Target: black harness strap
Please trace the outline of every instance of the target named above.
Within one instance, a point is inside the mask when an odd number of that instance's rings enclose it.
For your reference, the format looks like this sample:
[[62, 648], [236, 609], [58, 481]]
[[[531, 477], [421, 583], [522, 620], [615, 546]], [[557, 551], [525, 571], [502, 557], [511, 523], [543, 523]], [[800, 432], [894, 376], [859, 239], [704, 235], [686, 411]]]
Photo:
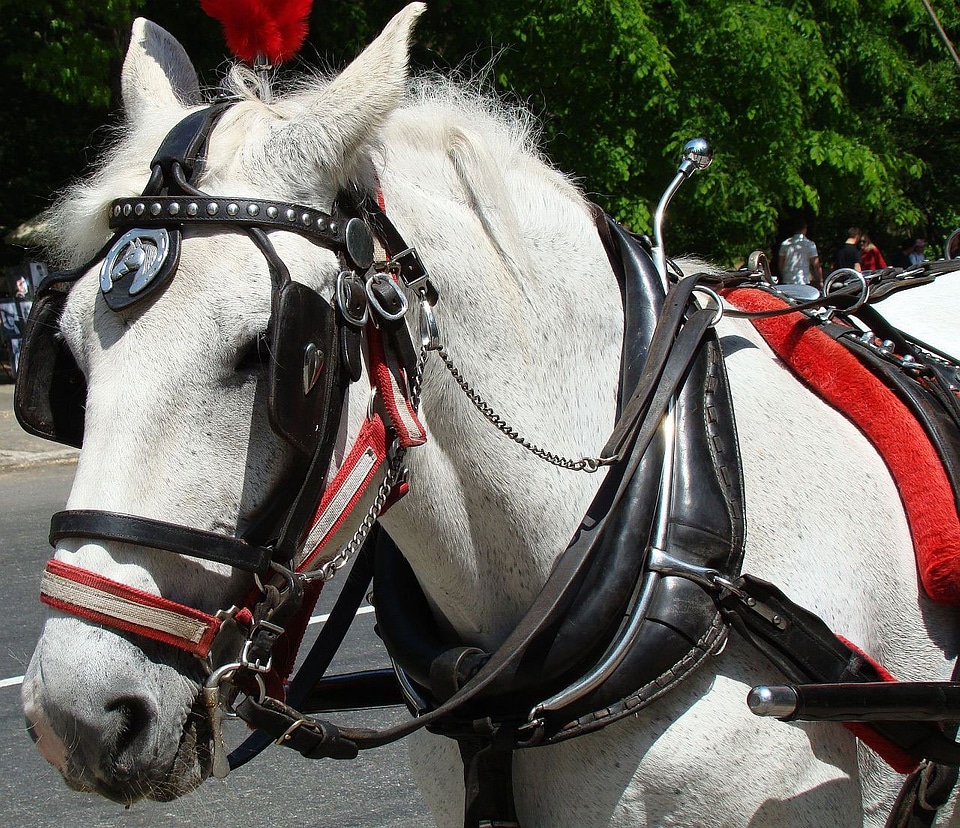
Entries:
[[49, 537], [50, 544], [54, 546], [63, 538], [78, 537], [99, 540], [113, 540], [172, 552], [225, 564], [260, 574], [265, 573], [270, 567], [272, 552], [269, 548], [252, 545], [238, 538], [147, 518], [97, 510], [66, 510], [52, 515]]
[[474, 739], [459, 736], [458, 743], [464, 770], [465, 812], [464, 825], [486, 828], [520, 828], [515, 807], [513, 791], [513, 744], [498, 748], [487, 736]]
[[[650, 405], [643, 414], [644, 422], [637, 432], [631, 454], [611, 470], [603, 487], [604, 513], [590, 515], [567, 550], [559, 559], [546, 584], [524, 617], [500, 648], [490, 655], [465, 685], [440, 706], [412, 720], [379, 731], [366, 728], [338, 728], [272, 701], [247, 698], [237, 708], [244, 720], [280, 739], [294, 727], [295, 733], [285, 742], [310, 758], [334, 754], [341, 756], [348, 752], [342, 743], [351, 741], [357, 749], [370, 749], [387, 744], [429, 725], [436, 725], [453, 716], [495, 685], [509, 686], [520, 669], [525, 657], [564, 616], [589, 569], [589, 560], [612, 509], [619, 500], [654, 436], [673, 395], [681, 384], [715, 313], [712, 309], [694, 311], [686, 323], [672, 317], [665, 324], [684, 325], [676, 346], [669, 354], [666, 367], [648, 358], [639, 386], [652, 385], [659, 389], [649, 396]], [[690, 277], [673, 288], [673, 295], [686, 304], [697, 283], [696, 277]], [[527, 737], [537, 739], [535, 728]]]

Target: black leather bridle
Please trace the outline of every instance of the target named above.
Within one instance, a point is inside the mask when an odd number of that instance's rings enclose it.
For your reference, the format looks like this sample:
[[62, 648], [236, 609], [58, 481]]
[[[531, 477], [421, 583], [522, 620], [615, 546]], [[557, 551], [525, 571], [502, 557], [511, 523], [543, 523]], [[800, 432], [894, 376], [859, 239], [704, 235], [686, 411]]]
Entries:
[[[53, 274], [40, 286], [26, 332], [15, 398], [16, 415], [27, 432], [79, 447], [82, 443], [86, 383], [56, 328], [71, 286], [99, 262], [101, 269], [101, 294], [112, 311], [121, 312], [160, 293], [176, 272], [183, 229], [189, 226], [244, 231], [266, 257], [272, 281], [272, 306], [268, 334], [270, 341], [269, 411], [272, 428], [296, 450], [295, 468], [276, 493], [265, 520], [260, 520], [242, 537], [233, 537], [143, 517], [91, 509], [62, 511], [52, 518], [50, 543], [71, 537], [124, 542], [214, 561], [263, 575], [275, 562], [288, 567], [317, 497], [315, 493], [329, 465], [348, 378], [343, 367], [341, 341], [355, 321], [349, 312], [351, 302], [363, 301], [362, 280], [374, 261], [373, 235], [350, 199], [339, 200], [332, 214], [291, 203], [209, 196], [193, 184], [202, 174], [207, 143], [214, 126], [231, 104], [219, 103], [188, 115], [169, 132], [152, 162], [151, 178], [141, 197], [114, 200], [110, 208], [110, 227], [116, 234], [92, 261], [73, 271]], [[265, 231], [278, 229], [294, 232], [337, 254], [348, 285], [336, 308], [309, 287], [293, 281]], [[124, 245], [133, 250], [154, 246], [159, 233], [166, 247], [147, 285], [136, 285], [137, 269], [123, 269]]]

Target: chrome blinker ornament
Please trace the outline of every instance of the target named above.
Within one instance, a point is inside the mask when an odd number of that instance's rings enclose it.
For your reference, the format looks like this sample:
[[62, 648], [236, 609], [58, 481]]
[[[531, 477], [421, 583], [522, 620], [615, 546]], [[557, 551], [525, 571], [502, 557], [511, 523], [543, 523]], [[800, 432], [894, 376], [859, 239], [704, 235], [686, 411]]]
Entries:
[[307, 396], [314, 388], [322, 373], [325, 362], [325, 357], [323, 352], [313, 343], [311, 342], [306, 345], [304, 354], [303, 375], [303, 387], [304, 395]]
[[179, 233], [162, 228], [151, 229], [134, 228], [121, 235], [109, 250], [101, 266], [99, 276], [101, 291], [112, 310], [120, 310], [134, 303], [165, 283], [176, 268], [179, 257]]

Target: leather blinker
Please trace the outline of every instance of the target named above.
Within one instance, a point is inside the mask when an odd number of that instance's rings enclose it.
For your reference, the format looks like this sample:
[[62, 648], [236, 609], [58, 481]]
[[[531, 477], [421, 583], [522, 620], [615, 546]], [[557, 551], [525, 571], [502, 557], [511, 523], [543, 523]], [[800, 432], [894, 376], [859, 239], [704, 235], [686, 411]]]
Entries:
[[272, 427], [280, 436], [306, 455], [312, 455], [324, 431], [324, 424], [331, 411], [339, 414], [341, 402], [338, 337], [335, 311], [330, 304], [311, 288], [291, 280], [280, 287], [271, 337], [271, 359], [269, 367], [269, 415]]

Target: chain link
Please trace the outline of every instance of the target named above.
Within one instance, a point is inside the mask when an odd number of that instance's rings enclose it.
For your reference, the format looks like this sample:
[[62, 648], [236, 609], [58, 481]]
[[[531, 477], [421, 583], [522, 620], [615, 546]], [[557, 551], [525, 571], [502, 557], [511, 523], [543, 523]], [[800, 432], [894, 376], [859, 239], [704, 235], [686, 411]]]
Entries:
[[332, 580], [341, 569], [347, 565], [360, 549], [376, 522], [391, 492], [401, 476], [401, 469], [407, 450], [400, 446], [398, 441], [394, 439], [389, 452], [392, 457], [387, 473], [380, 485], [374, 500], [350, 541], [330, 560], [314, 571], [305, 575], [308, 581], [324, 580], [324, 582]]
[[602, 467], [608, 466], [616, 462], [614, 458], [596, 458], [586, 457], [575, 460], [564, 457], [541, 448], [523, 436], [492, 408], [466, 380], [444, 347], [440, 345], [435, 350], [451, 375], [474, 406], [494, 427], [511, 440], [544, 461], [561, 468], [573, 471], [582, 471], [588, 473], [595, 473]]

